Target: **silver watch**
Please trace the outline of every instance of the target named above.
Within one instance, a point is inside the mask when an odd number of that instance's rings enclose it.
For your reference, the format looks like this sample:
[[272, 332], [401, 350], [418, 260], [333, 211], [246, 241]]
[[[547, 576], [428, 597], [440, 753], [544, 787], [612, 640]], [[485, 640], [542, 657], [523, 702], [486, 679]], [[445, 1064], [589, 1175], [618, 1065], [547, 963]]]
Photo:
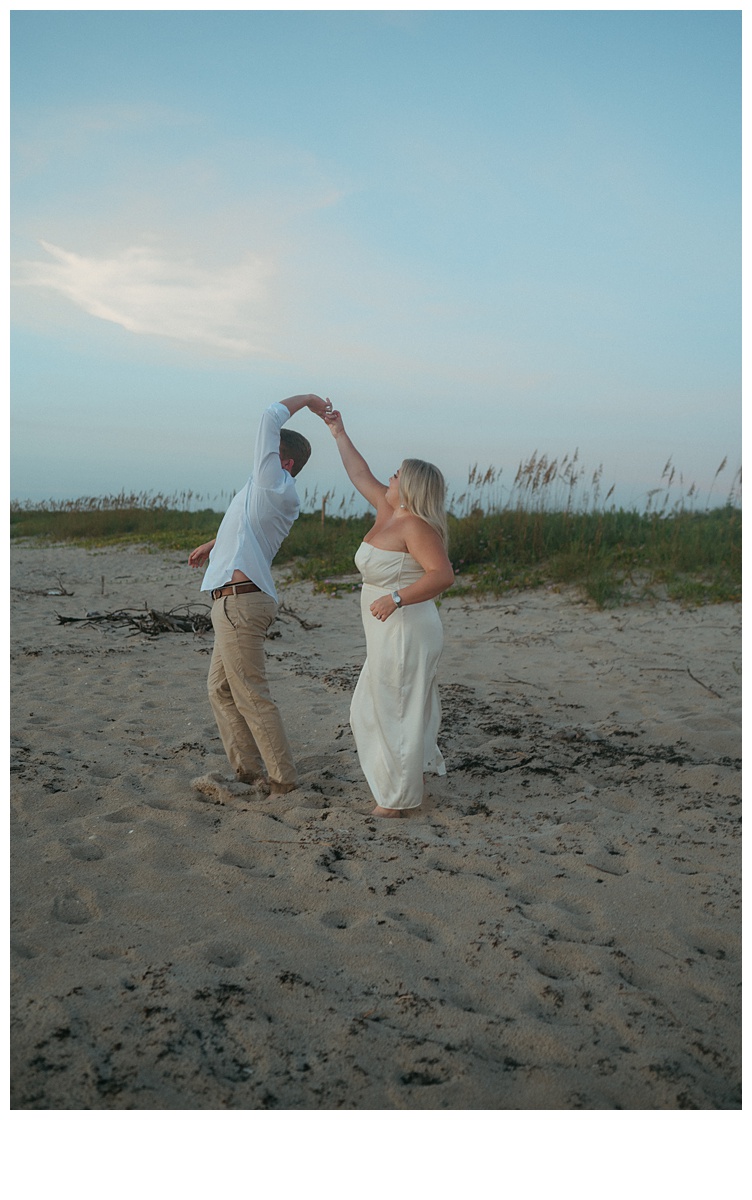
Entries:
[[396, 606], [400, 607], [402, 603], [401, 597], [398, 591], [394, 590], [391, 594], [393, 600]]

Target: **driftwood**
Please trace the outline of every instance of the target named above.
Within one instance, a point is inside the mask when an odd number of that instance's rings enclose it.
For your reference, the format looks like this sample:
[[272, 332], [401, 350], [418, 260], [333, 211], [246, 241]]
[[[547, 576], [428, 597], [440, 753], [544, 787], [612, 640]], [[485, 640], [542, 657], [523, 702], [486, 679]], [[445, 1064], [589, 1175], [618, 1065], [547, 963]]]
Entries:
[[[211, 631], [210, 605], [181, 605], [166, 612], [149, 609], [122, 609], [112, 612], [89, 611], [84, 617], [67, 616], [56, 613], [58, 624], [78, 623], [88, 625], [103, 623], [130, 625], [133, 633], [143, 633], [153, 637], [163, 633], [176, 632], [200, 634]], [[279, 616], [296, 619], [305, 630], [320, 628], [319, 624], [307, 621], [286, 605], [279, 605]], [[279, 631], [272, 631], [266, 635], [271, 638], [279, 636]]]
[[721, 696], [713, 689], [696, 677], [688, 667], [687, 672], [691, 679], [706, 690], [715, 697], [721, 699]]
[[73, 596], [75, 593], [68, 591], [64, 586], [59, 576], [58, 583], [56, 587], [41, 589], [28, 589], [12, 585], [11, 590], [27, 595], [64, 596]]
[[302, 618], [284, 603], [280, 603], [278, 610], [278, 616], [291, 617], [299, 622], [303, 629], [310, 630], [321, 627], [320, 623], [310, 622]]
[[172, 632], [204, 633], [211, 629], [211, 619], [208, 611], [209, 605], [181, 605], [165, 613], [151, 609], [123, 609], [108, 613], [90, 612], [83, 617], [75, 617], [56, 614], [58, 623], [62, 624], [75, 623], [90, 625], [99, 623], [124, 624], [131, 626], [134, 633], [139, 632], [152, 636]]

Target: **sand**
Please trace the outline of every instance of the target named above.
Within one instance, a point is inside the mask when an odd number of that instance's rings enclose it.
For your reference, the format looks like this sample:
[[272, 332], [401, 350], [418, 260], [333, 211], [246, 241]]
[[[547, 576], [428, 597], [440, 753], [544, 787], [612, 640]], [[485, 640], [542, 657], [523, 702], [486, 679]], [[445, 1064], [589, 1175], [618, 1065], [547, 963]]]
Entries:
[[365, 652], [357, 592], [315, 596], [310, 585], [281, 583], [284, 606], [268, 644], [271, 684], [286, 718], [301, 777], [300, 789], [270, 800], [236, 787], [216, 802], [190, 785], [196, 775], [228, 771], [204, 689], [212, 634], [173, 633], [149, 637], [115, 623], [59, 624], [56, 616], [199, 603], [198, 578], [178, 553], [84, 549], [14, 545], [11, 564], [12, 800], [12, 1107], [16, 1109], [456, 1109], [738, 1109], [740, 1105], [740, 897], [741, 611], [736, 604], [686, 610], [667, 602], [599, 612], [569, 591], [542, 590], [498, 600], [449, 599], [440, 606], [447, 642], [440, 676], [447, 778], [429, 781], [423, 808], [406, 821], [375, 821], [348, 727], [348, 700]]

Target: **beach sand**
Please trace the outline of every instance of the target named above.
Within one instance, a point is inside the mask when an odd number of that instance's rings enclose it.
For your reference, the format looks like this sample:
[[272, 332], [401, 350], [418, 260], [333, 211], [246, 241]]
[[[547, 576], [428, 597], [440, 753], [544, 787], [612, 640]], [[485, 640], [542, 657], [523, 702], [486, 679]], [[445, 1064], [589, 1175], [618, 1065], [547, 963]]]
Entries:
[[59, 624], [55, 616], [199, 604], [199, 576], [185, 565], [186, 555], [129, 548], [93, 550], [20, 544], [11, 548], [12, 775], [12, 1108], [23, 1109], [737, 1109], [741, 1105], [740, 897], [741, 611], [737, 604], [686, 610], [665, 601], [599, 612], [571, 591], [540, 590], [498, 600], [449, 599], [440, 606], [447, 642], [440, 675], [446, 779], [429, 779], [423, 809], [401, 822], [374, 820], [348, 725], [349, 698], [365, 653], [357, 592], [315, 596], [310, 585], [282, 585], [283, 611], [268, 643], [270, 679], [288, 726], [301, 777], [299, 790], [264, 800], [241, 788], [217, 802], [190, 786], [195, 776], [228, 770], [204, 688], [213, 635], [172, 632], [151, 638], [117, 623]]

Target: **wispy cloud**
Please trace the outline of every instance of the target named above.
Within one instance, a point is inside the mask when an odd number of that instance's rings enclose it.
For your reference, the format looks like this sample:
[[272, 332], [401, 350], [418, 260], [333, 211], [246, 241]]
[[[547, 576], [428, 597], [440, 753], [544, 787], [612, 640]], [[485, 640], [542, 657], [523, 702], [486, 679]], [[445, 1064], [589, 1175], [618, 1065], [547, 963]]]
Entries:
[[222, 353], [246, 357], [266, 353], [263, 306], [272, 266], [260, 258], [246, 254], [236, 266], [212, 268], [199, 265], [192, 258], [171, 256], [149, 246], [132, 246], [106, 257], [87, 256], [41, 241], [49, 260], [21, 262], [15, 282], [19, 286], [55, 292], [94, 317], [117, 324], [131, 332], [198, 344]]
[[208, 123], [202, 116], [179, 109], [160, 105], [143, 103], [139, 105], [107, 105], [49, 106], [29, 114], [22, 107], [11, 112], [11, 147], [13, 180], [16, 185], [51, 168], [58, 172], [90, 154], [96, 154], [99, 171], [113, 150], [122, 160], [123, 140], [138, 139], [142, 156], [148, 139], [166, 139], [182, 133], [197, 138], [207, 135]]

